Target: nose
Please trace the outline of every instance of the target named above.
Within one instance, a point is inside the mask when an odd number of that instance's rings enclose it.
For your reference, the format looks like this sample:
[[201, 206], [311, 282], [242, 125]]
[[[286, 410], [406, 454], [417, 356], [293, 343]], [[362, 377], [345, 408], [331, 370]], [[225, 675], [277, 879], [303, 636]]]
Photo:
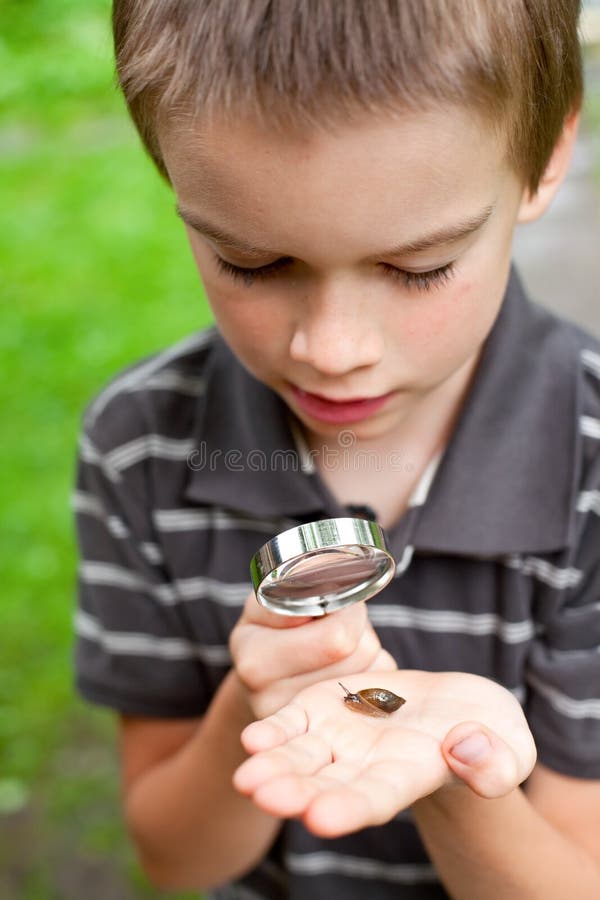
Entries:
[[338, 376], [358, 368], [376, 365], [382, 359], [384, 347], [383, 333], [366, 297], [358, 298], [341, 285], [318, 292], [305, 300], [301, 316], [295, 324], [289, 351], [292, 359], [309, 365], [324, 375]]

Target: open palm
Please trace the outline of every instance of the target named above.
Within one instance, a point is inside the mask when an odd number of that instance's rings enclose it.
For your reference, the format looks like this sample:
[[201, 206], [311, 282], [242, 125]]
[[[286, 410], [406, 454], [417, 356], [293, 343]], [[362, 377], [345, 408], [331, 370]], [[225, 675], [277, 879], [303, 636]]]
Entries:
[[[343, 702], [343, 690], [336, 681], [323, 681], [300, 692], [292, 702], [262, 721], [253, 723], [242, 733], [242, 743], [251, 756], [234, 775], [234, 785], [268, 813], [284, 817], [302, 817], [308, 829], [329, 838], [388, 821], [397, 813], [437, 789], [467, 784], [480, 795], [488, 797], [502, 796], [523, 781], [532, 769], [536, 756], [535, 746], [519, 703], [507, 690], [486, 678], [459, 672], [436, 673], [411, 670], [354, 675], [344, 681], [353, 693], [368, 687], [384, 687], [406, 698], [406, 703], [385, 718], [372, 718], [352, 710]], [[456, 743], [476, 731], [484, 733], [491, 742], [491, 752], [483, 763], [465, 767], [448, 754]]]

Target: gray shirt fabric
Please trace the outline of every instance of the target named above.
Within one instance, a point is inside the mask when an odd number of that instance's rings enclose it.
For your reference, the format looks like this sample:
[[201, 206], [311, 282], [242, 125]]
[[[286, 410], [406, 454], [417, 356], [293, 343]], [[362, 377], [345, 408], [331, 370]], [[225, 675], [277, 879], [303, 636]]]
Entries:
[[[469, 392], [445, 451], [424, 473], [404, 515], [385, 533], [397, 564], [396, 578], [367, 605], [373, 625], [400, 668], [464, 671], [490, 678], [512, 691], [523, 705], [542, 763], [557, 771], [582, 778], [600, 778], [600, 341], [528, 300], [513, 269], [498, 317], [487, 339]], [[76, 657], [76, 686], [86, 699], [127, 713], [158, 717], [202, 716], [230, 665], [228, 638], [250, 588], [249, 565], [252, 554], [276, 532], [311, 519], [349, 514], [329, 491], [303, 448], [288, 411], [278, 396], [251, 376], [233, 356], [214, 327], [126, 369], [96, 396], [83, 413], [74, 498], [80, 554]], [[333, 841], [313, 837], [296, 820], [285, 824], [267, 859], [245, 879], [214, 894], [221, 898], [360, 898], [446, 898], [407, 810], [390, 823]], [[398, 468], [411, 462], [399, 455], [387, 461], [391, 491]], [[332, 451], [343, 465], [346, 433]]]

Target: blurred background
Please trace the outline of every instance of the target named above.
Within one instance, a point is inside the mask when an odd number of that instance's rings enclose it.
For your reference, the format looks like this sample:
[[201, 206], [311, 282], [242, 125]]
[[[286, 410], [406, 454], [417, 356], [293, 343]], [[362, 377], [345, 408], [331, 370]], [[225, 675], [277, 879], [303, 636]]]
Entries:
[[[110, 713], [86, 706], [73, 694], [71, 660], [76, 558], [69, 498], [73, 481], [76, 439], [82, 408], [118, 369], [205, 325], [211, 318], [182, 228], [174, 213], [172, 196], [145, 156], [113, 82], [109, 0], [0, 0], [0, 264], [2, 299], [0, 407], [2, 411], [0, 502], [2, 590], [0, 644], [0, 896], [5, 900], [125, 900], [168, 896], [150, 888], [137, 866], [119, 817], [118, 774], [114, 719]], [[544, 221], [519, 230], [514, 251], [533, 296], [600, 335], [598, 292], [600, 281], [600, 1], [586, 3], [585, 31], [588, 90], [583, 128], [569, 179]], [[197, 894], [169, 894], [182, 900]]]

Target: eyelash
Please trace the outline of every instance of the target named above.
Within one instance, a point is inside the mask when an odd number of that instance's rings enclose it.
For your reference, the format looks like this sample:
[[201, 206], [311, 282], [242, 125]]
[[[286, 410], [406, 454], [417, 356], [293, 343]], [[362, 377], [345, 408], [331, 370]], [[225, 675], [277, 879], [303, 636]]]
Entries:
[[[395, 280], [401, 280], [406, 288], [427, 291], [438, 287], [450, 280], [453, 276], [455, 263], [453, 261], [436, 269], [424, 272], [409, 272], [384, 263], [380, 264], [386, 273]], [[246, 268], [233, 265], [215, 254], [213, 256], [219, 271], [235, 280], [239, 279], [244, 281], [246, 286], [250, 287], [256, 280], [265, 280], [275, 275], [289, 265], [290, 259], [284, 257], [267, 265], [256, 268]]]

